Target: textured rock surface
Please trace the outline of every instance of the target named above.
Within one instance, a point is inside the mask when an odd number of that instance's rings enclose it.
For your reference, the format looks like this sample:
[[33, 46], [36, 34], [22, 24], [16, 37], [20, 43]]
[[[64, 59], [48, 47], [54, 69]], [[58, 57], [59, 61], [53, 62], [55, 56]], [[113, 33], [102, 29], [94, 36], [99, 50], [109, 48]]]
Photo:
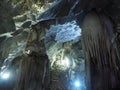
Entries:
[[[56, 26], [51, 26], [49, 30], [46, 33], [45, 41], [47, 53], [48, 57], [49, 56], [51, 68], [51, 90], [75, 90], [75, 88], [69, 87], [67, 86], [72, 85], [74, 84], [70, 82], [72, 82], [74, 78], [75, 79], [79, 78], [83, 85], [82, 86], [82, 90], [86, 89], [85, 88], [84, 84], [85, 82], [84, 78], [85, 74], [85, 66], [84, 56], [82, 48], [79, 30], [78, 31], [77, 37], [72, 37], [72, 35], [73, 34], [75, 34], [73, 29], [73, 33], [71, 34], [70, 29], [69, 30], [69, 36], [66, 35], [68, 35], [67, 28], [63, 25], [54, 25]], [[31, 35], [29, 32], [30, 31], [29, 26], [31, 25], [32, 21], [36, 21], [37, 16], [28, 11], [28, 12], [13, 18], [15, 19], [14, 20], [13, 22], [12, 15], [16, 16], [18, 13], [20, 14], [21, 10], [19, 11], [19, 10], [23, 4], [17, 3], [21, 5], [14, 7], [18, 10], [13, 14], [14, 13], [11, 14], [11, 5], [7, 1], [9, 0], [1, 0], [0, 3], [0, 34], [3, 33], [5, 34], [0, 35], [0, 68], [3, 72], [5, 68], [9, 70], [14, 70], [15, 75], [17, 76], [16, 74], [19, 70], [18, 68], [23, 56], [22, 57], [28, 38], [28, 36], [31, 36], [33, 40], [34, 39], [36, 38], [36, 34], [33, 33], [33, 31]], [[99, 13], [101, 13], [102, 9], [104, 9], [105, 13], [113, 19], [117, 28], [117, 30], [120, 34], [120, 26], [119, 24], [120, 18], [119, 10], [120, 12], [119, 4], [119, 0], [113, 0], [115, 1], [110, 0], [109, 1], [113, 3], [112, 5], [105, 6], [108, 4], [108, 0], [103, 0], [99, 2], [96, 0], [92, 0], [90, 3], [89, 0], [58, 0], [58, 2], [40, 16], [40, 19], [44, 21], [45, 20], [46, 20], [44, 25], [43, 23], [43, 27], [47, 27], [46, 23], [51, 24], [52, 18], [54, 23], [55, 19], [56, 20], [55, 24], [59, 24], [59, 21], [63, 23], [67, 22], [77, 18], [74, 17], [78, 15], [77, 20], [78, 18], [80, 22], [79, 14], [81, 14], [81, 11], [86, 10], [84, 11], [89, 11], [93, 9]], [[34, 64], [30, 69], [35, 68], [34, 72], [37, 72], [37, 68], [41, 69], [40, 64], [36, 67], [33, 67], [37, 64]], [[24, 65], [28, 65], [27, 63], [33, 64], [34, 60], [30, 62], [29, 61]], [[66, 64], [65, 59], [70, 60], [69, 64]], [[17, 31], [15, 31], [14, 32], [15, 28], [14, 22], [15, 20]], [[35, 87], [35, 89], [37, 84], [35, 85], [30, 85], [31, 88]], [[40, 27], [38, 33], [42, 31]], [[33, 71], [32, 74], [34, 73], [33, 77], [34, 79], [35, 74]], [[5, 33], [7, 32], [12, 32], [10, 33]], [[59, 26], [59, 29], [56, 28]], [[120, 35], [117, 36], [120, 38]], [[37, 58], [38, 62], [40, 61]], [[35, 9], [39, 8], [35, 7]], [[69, 18], [65, 17], [68, 16]], [[51, 21], [48, 20], [51, 19]], [[70, 65], [70, 67], [67, 66]], [[27, 69], [29, 70], [29, 67]], [[32, 84], [31, 81], [30, 84]], [[27, 1], [29, 0], [24, 0]], [[57, 21], [58, 18], [58, 23]], [[40, 62], [43, 63], [45, 62]], [[38, 75], [37, 78], [39, 77]]]
[[1, 0], [0, 3], [0, 34], [3, 33], [14, 31], [15, 31], [15, 26], [14, 22], [12, 18], [12, 14], [11, 13], [12, 7], [8, 1], [6, 0]]
[[28, 35], [28, 32], [24, 31], [21, 30], [20, 32], [6, 33], [0, 38], [3, 38], [3, 41], [1, 42], [0, 49], [0, 72], [1, 70], [0, 75], [3, 72], [8, 72], [6, 71], [10, 72], [10, 79], [7, 81], [3, 81], [3, 83], [1, 79], [0, 83], [0, 89], [3, 90], [8, 90], [9, 87], [9, 90], [13, 90], [14, 87], [19, 75], [18, 74], [19, 70], [19, 66], [22, 59], [24, 50], [25, 48]]
[[[63, 38], [62, 39], [63, 42], [58, 42], [56, 39], [57, 34], [62, 30], [66, 29], [66, 35], [65, 37], [70, 37], [68, 36], [67, 35], [67, 29], [69, 34], [72, 30], [70, 29], [72, 29], [76, 30], [73, 27], [75, 26], [71, 24], [73, 23], [71, 22], [68, 23], [72, 26], [70, 28], [66, 23], [61, 25], [51, 26], [51, 27], [46, 33], [45, 42], [47, 53], [47, 54], [49, 57], [51, 64], [51, 90], [59, 90], [57, 89], [64, 90], [73, 90], [76, 88], [72, 87], [73, 83], [72, 83], [75, 79], [79, 78], [82, 84], [83, 84], [81, 88], [83, 89], [81, 90], [85, 90], [85, 66], [84, 55], [82, 49], [81, 40], [79, 35], [79, 38], [74, 38], [74, 33], [73, 36], [74, 39], [72, 41], [68, 39], [66, 42], [67, 38], [65, 40], [65, 42]], [[64, 36], [64, 34], [61, 34], [61, 37]], [[71, 87], [67, 87], [70, 85], [71, 85]], [[71, 37], [72, 39], [72, 34]], [[68, 30], [69, 29], [71, 30]], [[80, 35], [80, 32], [79, 33]]]

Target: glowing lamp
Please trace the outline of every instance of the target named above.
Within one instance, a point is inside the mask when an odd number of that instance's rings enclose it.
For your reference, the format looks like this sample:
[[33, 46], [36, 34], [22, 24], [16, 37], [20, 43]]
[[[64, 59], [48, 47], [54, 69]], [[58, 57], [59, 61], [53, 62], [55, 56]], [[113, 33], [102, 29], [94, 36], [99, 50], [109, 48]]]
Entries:
[[65, 56], [64, 60], [61, 61], [61, 64], [68, 67], [70, 64], [69, 59], [66, 57]]
[[8, 79], [10, 77], [10, 73], [8, 72], [5, 72], [1, 73], [1, 78], [4, 79]]
[[81, 85], [82, 84], [78, 81], [75, 81], [74, 83], [75, 87], [80, 87]]

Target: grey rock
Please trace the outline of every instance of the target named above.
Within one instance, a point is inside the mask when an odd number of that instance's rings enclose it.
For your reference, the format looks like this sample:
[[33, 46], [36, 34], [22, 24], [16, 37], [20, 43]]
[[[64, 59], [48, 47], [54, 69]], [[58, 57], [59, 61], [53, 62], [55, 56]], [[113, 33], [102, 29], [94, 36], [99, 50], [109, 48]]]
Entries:
[[26, 20], [26, 22], [25, 20], [21, 26], [23, 28], [29, 28], [32, 23], [32, 21], [30, 20]]
[[2, 36], [4, 37], [0, 37], [0, 43], [4, 41], [6, 38], [6, 36]]
[[10, 35], [13, 35], [14, 36], [19, 34], [23, 32], [23, 29], [19, 28], [21, 29], [19, 29], [15, 31]]
[[17, 22], [22, 22], [26, 20], [27, 19], [27, 15], [25, 14], [21, 15], [19, 15], [15, 17], [14, 16], [14, 21]]
[[11, 10], [11, 6], [10, 3], [6, 2], [6, 0], [2, 0], [4, 1], [0, 1], [0, 34], [8, 32], [15, 31], [15, 26], [14, 22], [12, 18]]

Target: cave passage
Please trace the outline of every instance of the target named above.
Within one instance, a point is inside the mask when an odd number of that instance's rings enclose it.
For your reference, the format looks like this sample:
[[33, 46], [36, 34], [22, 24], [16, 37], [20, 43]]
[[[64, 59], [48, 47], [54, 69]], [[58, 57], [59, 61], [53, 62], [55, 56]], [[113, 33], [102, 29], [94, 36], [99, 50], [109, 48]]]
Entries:
[[102, 0], [101, 1], [93, 0], [91, 2], [88, 0], [1, 0], [0, 3], [0, 90], [120, 90], [120, 46], [119, 48], [120, 40], [120, 0]]

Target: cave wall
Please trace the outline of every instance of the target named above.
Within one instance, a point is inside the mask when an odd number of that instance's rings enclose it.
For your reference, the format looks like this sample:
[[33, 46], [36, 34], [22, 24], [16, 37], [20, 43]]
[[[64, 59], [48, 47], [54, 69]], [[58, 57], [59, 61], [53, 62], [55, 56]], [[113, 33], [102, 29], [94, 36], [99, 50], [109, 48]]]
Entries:
[[0, 22], [1, 20], [0, 25], [0, 34], [8, 32], [15, 31], [15, 24], [12, 17], [13, 17], [12, 14], [11, 10], [12, 12], [12, 6], [10, 2], [6, 0], [1, 0], [0, 3]]

